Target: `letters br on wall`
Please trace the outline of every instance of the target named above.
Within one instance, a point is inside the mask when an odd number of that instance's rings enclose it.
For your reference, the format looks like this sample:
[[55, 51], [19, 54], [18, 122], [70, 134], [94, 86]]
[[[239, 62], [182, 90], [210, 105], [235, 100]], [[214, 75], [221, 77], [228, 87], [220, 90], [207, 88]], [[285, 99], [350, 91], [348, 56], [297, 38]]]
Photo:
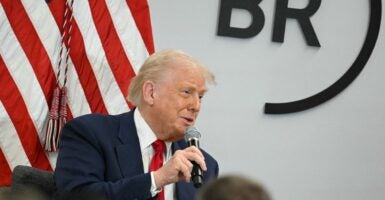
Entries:
[[[369, 23], [364, 42], [358, 55], [354, 60], [349, 69], [335, 82], [325, 89], [311, 96], [296, 101], [277, 103], [265, 102], [264, 112], [267, 114], [283, 114], [301, 111], [309, 109], [319, 105], [331, 99], [337, 95], [350, 85], [360, 73], [365, 66], [371, 55], [377, 40], [381, 23], [382, 8], [382, 4], [381, 0], [368, 0], [370, 11]], [[219, 13], [217, 35], [236, 38], [250, 38], [258, 35], [263, 28], [265, 23], [265, 19], [264, 12], [259, 5], [263, 0], [221, 0], [219, 8]], [[311, 17], [317, 14], [317, 12], [322, 3], [322, 0], [309, 0], [307, 6], [301, 9], [289, 7], [289, 0], [276, 0], [275, 10], [273, 23], [272, 38], [273, 42], [283, 43], [285, 38], [286, 22], [288, 18], [298, 21], [298, 23], [307, 45], [317, 48], [322, 48], [322, 43], [319, 39], [311, 21]], [[233, 9], [241, 9], [249, 12], [252, 18], [250, 25], [244, 28], [232, 27], [230, 23]]]

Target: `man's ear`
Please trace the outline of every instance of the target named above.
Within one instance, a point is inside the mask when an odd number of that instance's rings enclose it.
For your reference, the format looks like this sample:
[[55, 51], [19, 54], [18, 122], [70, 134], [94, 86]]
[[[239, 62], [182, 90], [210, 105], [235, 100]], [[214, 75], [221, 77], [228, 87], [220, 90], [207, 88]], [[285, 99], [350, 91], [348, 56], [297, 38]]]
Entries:
[[143, 98], [144, 102], [145, 102], [150, 105], [153, 105], [154, 103], [154, 82], [147, 80], [149, 81], [145, 81], [142, 88]]

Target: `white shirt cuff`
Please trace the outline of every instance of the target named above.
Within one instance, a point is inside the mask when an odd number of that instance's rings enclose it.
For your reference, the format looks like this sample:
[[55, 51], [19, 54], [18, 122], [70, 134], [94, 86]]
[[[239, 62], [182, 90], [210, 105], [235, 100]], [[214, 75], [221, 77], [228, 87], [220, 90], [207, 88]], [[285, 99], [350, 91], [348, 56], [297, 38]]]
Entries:
[[161, 193], [162, 188], [161, 188], [157, 190], [155, 182], [154, 173], [155, 172], [152, 172], [150, 173], [151, 177], [151, 189], [150, 189], [152, 197], [156, 196], [160, 191]]

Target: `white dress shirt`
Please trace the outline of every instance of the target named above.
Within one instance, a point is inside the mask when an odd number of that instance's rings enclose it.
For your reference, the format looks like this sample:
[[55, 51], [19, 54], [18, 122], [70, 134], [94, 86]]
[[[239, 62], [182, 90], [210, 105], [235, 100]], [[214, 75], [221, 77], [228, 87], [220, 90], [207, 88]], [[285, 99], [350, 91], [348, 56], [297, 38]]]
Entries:
[[[156, 141], [157, 137], [141, 115], [139, 109], [134, 109], [134, 120], [137, 131], [138, 136], [142, 155], [144, 171], [146, 173], [148, 173], [151, 160], [155, 152], [151, 144]], [[164, 187], [165, 200], [173, 200], [174, 198], [175, 184], [169, 184]], [[171, 145], [173, 144], [170, 142], [165, 142], [166, 146], [166, 151], [163, 157], [164, 159], [163, 163], [165, 163], [171, 158], [172, 154]], [[151, 193], [153, 197], [162, 190], [156, 190], [155, 180], [153, 173], [151, 173]]]

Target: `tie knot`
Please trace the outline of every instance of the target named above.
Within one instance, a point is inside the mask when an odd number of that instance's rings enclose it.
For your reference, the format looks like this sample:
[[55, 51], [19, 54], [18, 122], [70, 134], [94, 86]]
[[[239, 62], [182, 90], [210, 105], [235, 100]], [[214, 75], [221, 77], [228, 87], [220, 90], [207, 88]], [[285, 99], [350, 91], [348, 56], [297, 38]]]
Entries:
[[165, 143], [164, 142], [164, 141], [158, 139], [157, 141], [156, 139], [156, 141], [152, 143], [153, 149], [154, 147], [155, 152], [163, 153], [165, 151], [166, 147]]

